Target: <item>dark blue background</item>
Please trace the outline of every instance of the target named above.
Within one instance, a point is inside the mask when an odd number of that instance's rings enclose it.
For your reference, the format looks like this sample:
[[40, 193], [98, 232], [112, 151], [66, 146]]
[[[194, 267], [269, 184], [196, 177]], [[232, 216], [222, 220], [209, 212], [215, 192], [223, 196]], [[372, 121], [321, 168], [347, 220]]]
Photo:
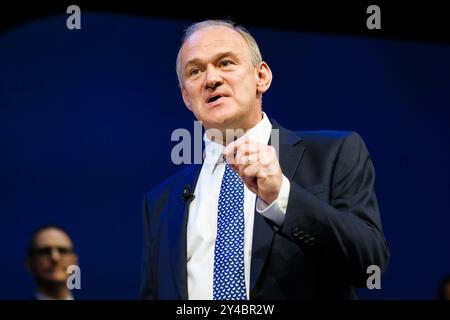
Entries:
[[[23, 265], [26, 244], [32, 230], [43, 223], [57, 223], [67, 228], [72, 236], [80, 258], [82, 290], [75, 291], [75, 297], [82, 299], [136, 299], [139, 287], [142, 229], [142, 198], [145, 193], [178, 169], [170, 160], [170, 150], [176, 143], [170, 141], [171, 131], [183, 127], [192, 130], [194, 118], [183, 104], [178, 90], [174, 64], [181, 35], [188, 22], [96, 14], [83, 14], [81, 31], [66, 30], [66, 16], [52, 17], [23, 25], [0, 35], [0, 264], [0, 299], [28, 299], [33, 293], [32, 282]], [[259, 43], [264, 57], [274, 72], [273, 85], [264, 98], [264, 110], [287, 128], [299, 130], [329, 129], [358, 131], [365, 140], [373, 158], [377, 175], [376, 186], [385, 232], [391, 251], [391, 265], [382, 280], [382, 290], [360, 290], [361, 297], [387, 299], [434, 299], [438, 283], [450, 270], [450, 214], [449, 186], [450, 98], [450, 46], [348, 36], [338, 36], [249, 28]]]

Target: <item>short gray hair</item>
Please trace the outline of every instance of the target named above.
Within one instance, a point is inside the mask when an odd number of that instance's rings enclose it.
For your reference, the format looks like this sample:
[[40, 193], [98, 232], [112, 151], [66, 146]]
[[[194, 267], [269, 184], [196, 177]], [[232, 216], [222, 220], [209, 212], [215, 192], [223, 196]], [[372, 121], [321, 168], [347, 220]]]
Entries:
[[182, 47], [188, 38], [192, 35], [199, 30], [207, 27], [216, 26], [222, 26], [227, 27], [239, 33], [243, 37], [247, 44], [250, 52], [250, 56], [252, 63], [255, 67], [261, 62], [263, 61], [257, 42], [254, 38], [244, 27], [236, 25], [233, 21], [219, 20], [206, 20], [201, 22], [195, 23], [191, 25], [186, 29], [177, 55], [176, 62], [176, 70], [180, 87], [182, 86], [182, 74], [180, 56]]

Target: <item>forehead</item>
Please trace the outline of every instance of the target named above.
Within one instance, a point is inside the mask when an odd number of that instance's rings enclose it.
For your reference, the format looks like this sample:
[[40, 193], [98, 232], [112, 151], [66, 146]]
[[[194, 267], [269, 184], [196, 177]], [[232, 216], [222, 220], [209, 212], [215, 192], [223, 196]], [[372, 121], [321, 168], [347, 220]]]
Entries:
[[72, 243], [70, 239], [67, 234], [66, 234], [60, 230], [51, 228], [52, 229], [46, 229], [38, 233], [36, 237], [35, 236], [35, 241], [34, 245], [37, 246], [54, 246], [58, 245], [63, 246], [72, 246]]
[[223, 26], [210, 26], [201, 29], [192, 34], [184, 43], [181, 50], [181, 62], [182, 64], [193, 59], [206, 59], [222, 52], [232, 52], [240, 56], [249, 56], [249, 51], [247, 43], [240, 33], [230, 28]]

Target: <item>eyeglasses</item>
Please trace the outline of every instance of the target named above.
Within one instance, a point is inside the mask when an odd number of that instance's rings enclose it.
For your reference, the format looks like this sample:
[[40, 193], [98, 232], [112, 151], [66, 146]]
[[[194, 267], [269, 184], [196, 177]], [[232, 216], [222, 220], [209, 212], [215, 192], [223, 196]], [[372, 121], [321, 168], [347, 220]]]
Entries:
[[69, 255], [73, 253], [73, 249], [68, 247], [50, 246], [44, 246], [46, 247], [33, 248], [31, 252], [33, 254], [39, 256], [50, 256], [53, 252], [53, 250], [56, 250], [61, 256], [65, 256]]

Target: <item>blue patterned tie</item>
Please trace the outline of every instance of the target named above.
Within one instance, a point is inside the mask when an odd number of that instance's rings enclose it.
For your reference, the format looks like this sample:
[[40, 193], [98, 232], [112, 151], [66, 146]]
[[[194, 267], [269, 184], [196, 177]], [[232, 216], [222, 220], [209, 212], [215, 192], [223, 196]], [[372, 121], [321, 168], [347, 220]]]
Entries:
[[228, 164], [225, 164], [225, 170], [222, 181], [219, 198], [218, 207], [218, 222], [217, 235], [215, 247], [213, 283], [213, 300], [246, 300], [246, 294], [244, 264], [244, 186], [241, 179], [231, 168]]

